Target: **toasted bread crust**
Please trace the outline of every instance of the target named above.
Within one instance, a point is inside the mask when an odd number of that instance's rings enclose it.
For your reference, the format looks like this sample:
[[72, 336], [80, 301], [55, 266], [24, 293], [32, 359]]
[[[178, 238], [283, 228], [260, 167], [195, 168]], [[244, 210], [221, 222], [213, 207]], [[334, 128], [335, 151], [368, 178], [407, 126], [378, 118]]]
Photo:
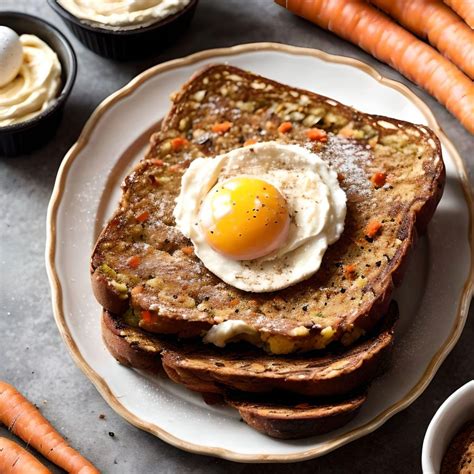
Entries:
[[[376, 338], [380, 343], [360, 344], [360, 352], [367, 352], [368, 361], [361, 360], [350, 368], [345, 366], [349, 376], [345, 378], [344, 369], [336, 369], [330, 375], [330, 355], [325, 361], [315, 358], [312, 362], [315, 366], [327, 364], [326, 371], [320, 371], [329, 377], [330, 383], [325, 385], [322, 377], [321, 389], [310, 389], [318, 385], [316, 377], [303, 383], [295, 377], [296, 384], [282, 378], [279, 384], [266, 382], [261, 372], [255, 372], [256, 377], [233, 377], [231, 371], [227, 370], [222, 380], [205, 380], [189, 371], [175, 370], [173, 365], [166, 365], [163, 372], [162, 361], [169, 357], [175, 358], [179, 349], [175, 342], [156, 336], [147, 335], [142, 331], [128, 326], [122, 322], [120, 318], [104, 311], [102, 321], [103, 340], [109, 350], [118, 362], [129, 367], [161, 375], [166, 374], [171, 380], [206, 396], [210, 393], [217, 393], [224, 396], [225, 402], [230, 406], [238, 410], [243, 420], [252, 427], [269, 436], [282, 439], [295, 439], [325, 433], [338, 428], [351, 421], [367, 398], [366, 392], [353, 395], [338, 396], [330, 399], [314, 399], [314, 396], [349, 393], [356, 387], [363, 387], [384, 368], [392, 342], [392, 329], [384, 329]], [[251, 393], [229, 391], [229, 388], [257, 392], [279, 389], [299, 392], [305, 395], [312, 395], [309, 399], [294, 394], [273, 396], [266, 393], [265, 399]], [[213, 369], [226, 366], [227, 358], [223, 355], [221, 364], [215, 365], [221, 351], [214, 350], [216, 357], [208, 364]], [[257, 357], [252, 361], [253, 370], [262, 360]], [[335, 364], [342, 365], [343, 356], [332, 360]], [[183, 343], [189, 357], [192, 353], [188, 343]], [[375, 354], [370, 359], [371, 349], [379, 345]], [[291, 359], [288, 363], [288, 371], [291, 366]], [[350, 353], [358, 352], [351, 348]]]
[[336, 429], [346, 424], [354, 418], [367, 398], [365, 393], [348, 397], [344, 400], [333, 400], [329, 402], [307, 402], [299, 403], [292, 400], [291, 405], [285, 405], [280, 402], [274, 403], [236, 396], [232, 394], [225, 397], [226, 402], [238, 410], [243, 420], [251, 427], [269, 436], [280, 439], [297, 439], [322, 434]]
[[183, 341], [179, 342], [148, 334], [139, 329], [128, 326], [118, 317], [104, 310], [102, 321], [103, 338], [110, 352], [122, 364], [139, 369], [148, 370], [163, 366], [166, 373], [173, 381], [184, 385], [189, 389], [203, 393], [223, 393], [228, 389], [258, 393], [274, 391], [284, 391], [310, 396], [326, 396], [346, 394], [366, 385], [384, 370], [389, 360], [393, 341], [393, 330], [397, 315], [396, 305], [392, 304], [390, 313], [385, 319], [385, 323], [377, 334], [347, 349], [334, 350], [324, 355], [309, 355], [278, 357], [264, 354], [253, 348], [238, 345], [236, 349], [229, 348], [224, 350]]
[[[157, 324], [140, 324], [143, 328], [157, 333], [173, 331], [192, 338], [223, 319], [243, 319], [260, 333], [265, 350], [275, 352], [270, 339], [275, 336], [288, 342], [286, 352], [303, 351], [321, 347], [335, 340], [343, 340], [356, 328], [370, 331], [387, 310], [394, 286], [400, 282], [409, 252], [419, 234], [424, 232], [442, 194], [445, 177], [439, 142], [433, 133], [425, 127], [382, 117], [363, 114], [327, 98], [276, 83], [229, 66], [213, 66], [194, 76], [175, 97], [171, 111], [164, 121], [162, 131], [153, 136], [147, 157], [125, 181], [121, 208], [99, 239], [92, 258], [94, 284], [110, 285], [110, 279], [99, 278], [104, 263], [113, 267], [128, 288], [129, 304], [138, 310], [159, 311], [160, 315]], [[350, 176], [340, 183], [348, 194], [348, 216], [343, 236], [326, 252], [321, 269], [311, 279], [274, 294], [258, 295], [241, 292], [224, 284], [207, 270], [195, 256], [183, 253], [181, 249], [191, 244], [174, 227], [172, 212], [180, 177], [190, 160], [198, 156], [211, 156], [242, 145], [243, 140], [257, 135], [259, 141], [268, 140], [310, 145], [339, 171], [347, 169], [344, 149], [355, 155], [369, 153], [360, 166], [355, 184]], [[325, 114], [318, 125], [329, 133], [328, 144], [307, 144], [304, 122], [294, 122], [293, 131], [283, 136], [274, 130], [277, 123], [286, 118], [273, 106], [292, 100], [296, 104], [305, 96], [304, 111], [322, 108]], [[370, 173], [382, 168], [387, 174], [391, 186], [382, 189], [356, 188], [366, 184], [360, 176], [369, 181]], [[382, 235], [370, 241], [364, 240], [364, 228], [373, 214], [384, 221]], [[233, 121], [240, 132], [230, 132], [222, 137], [208, 132], [211, 124], [220, 120]], [[223, 77], [238, 76], [236, 98], [219, 97]], [[95, 294], [102, 305], [113, 312], [119, 302], [109, 300], [120, 296], [95, 289]], [[171, 138], [185, 134], [190, 146], [183, 152], [171, 153], [169, 149]], [[242, 105], [253, 103], [268, 104], [252, 112], [236, 111], [237, 98], [250, 99]], [[138, 251], [144, 265], [134, 270], [127, 268], [126, 259]], [[344, 278], [343, 267], [348, 264], [356, 264], [358, 277], [354, 282]], [[135, 217], [145, 210], [151, 214], [150, 223], [138, 224]], [[334, 332], [327, 340], [321, 340], [321, 330], [330, 326]], [[309, 330], [307, 336], [294, 336], [294, 330], [302, 326]], [[270, 91], [251, 91], [254, 84], [271, 87]], [[147, 284], [158, 277], [163, 281], [159, 289]], [[364, 138], [346, 137], [355, 131], [369, 134]], [[205, 91], [205, 96], [195, 109], [197, 94]], [[238, 307], [229, 309], [229, 300], [239, 300]], [[136, 245], [142, 242], [150, 245], [143, 250]], [[190, 119], [190, 124], [182, 127], [182, 122]], [[213, 86], [205, 86], [206, 78]]]

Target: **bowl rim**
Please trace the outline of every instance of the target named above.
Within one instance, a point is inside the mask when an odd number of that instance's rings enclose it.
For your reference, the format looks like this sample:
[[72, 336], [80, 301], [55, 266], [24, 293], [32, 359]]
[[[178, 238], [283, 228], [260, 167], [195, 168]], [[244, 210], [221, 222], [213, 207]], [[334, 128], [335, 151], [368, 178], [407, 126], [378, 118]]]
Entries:
[[63, 104], [69, 96], [72, 90], [77, 74], [77, 59], [76, 54], [70, 42], [62, 32], [54, 25], [36, 16], [27, 13], [12, 11], [0, 11], [0, 19], [7, 17], [25, 18], [37, 24], [57, 37], [64, 46], [68, 59], [70, 63], [70, 67], [64, 83], [55, 101], [43, 111], [29, 119], [5, 126], [0, 126], [0, 135], [25, 130], [31, 128], [51, 114]]
[[105, 34], [112, 36], [122, 36], [122, 37], [138, 35], [144, 33], [157, 29], [170, 23], [186, 13], [197, 5], [199, 0], [192, 0], [183, 8], [172, 15], [169, 16], [155, 22], [147, 26], [142, 27], [138, 26], [134, 28], [122, 29], [116, 29], [94, 26], [93, 22], [90, 23], [85, 20], [81, 20], [66, 9], [56, 0], [46, 0], [49, 5], [59, 16], [81, 28], [91, 32]]
[[[456, 390], [440, 405], [429, 424], [424, 437], [422, 448], [421, 461], [423, 473], [429, 474], [439, 472], [439, 466], [434, 466], [432, 458], [433, 446], [434, 442], [437, 437], [439, 430], [443, 423], [445, 417], [449, 417], [449, 410], [456, 404], [461, 402], [461, 400], [468, 399], [471, 393], [474, 393], [474, 380], [470, 380]], [[466, 421], [470, 420], [468, 416], [465, 420]], [[469, 415], [467, 411], [465, 415]]]

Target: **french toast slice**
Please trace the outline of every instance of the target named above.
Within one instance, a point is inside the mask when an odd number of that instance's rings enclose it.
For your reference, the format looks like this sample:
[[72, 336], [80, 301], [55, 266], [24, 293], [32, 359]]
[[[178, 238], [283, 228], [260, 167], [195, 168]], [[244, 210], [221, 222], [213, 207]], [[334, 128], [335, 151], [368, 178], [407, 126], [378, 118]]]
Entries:
[[226, 403], [239, 411], [241, 417], [251, 427], [271, 437], [281, 439], [296, 439], [323, 434], [336, 429], [346, 424], [354, 418], [367, 398], [366, 392], [336, 399], [330, 401], [301, 399], [297, 401], [293, 398], [285, 399], [280, 396], [269, 400], [265, 398], [232, 393], [225, 396]]
[[[200, 337], [213, 326], [228, 320], [242, 320], [257, 332], [259, 345], [269, 353], [280, 354], [321, 349], [336, 340], [348, 345], [375, 326], [388, 307], [394, 285], [400, 282], [408, 255], [418, 235], [424, 232], [442, 194], [445, 176], [439, 141], [429, 128], [389, 118], [362, 113], [328, 98], [279, 83], [228, 65], [214, 65], [198, 73], [174, 96], [171, 111], [163, 122], [161, 131], [153, 135], [146, 156], [125, 180], [119, 208], [99, 237], [91, 259], [91, 270], [94, 293], [103, 307], [114, 313], [131, 312], [133, 324], [151, 332], [176, 334], [180, 337]], [[260, 294], [241, 291], [224, 283], [209, 271], [193, 253], [191, 244], [175, 226], [173, 211], [182, 175], [191, 161], [199, 156], [213, 156], [244, 145], [250, 140], [298, 144], [316, 152], [338, 172], [341, 186], [347, 194], [347, 213], [344, 231], [339, 240], [328, 248], [319, 270], [309, 279], [280, 291]], [[308, 138], [308, 129], [323, 129], [327, 134], [325, 142]], [[214, 125], [225, 122], [231, 125], [226, 132]], [[291, 130], [282, 131], [280, 124], [291, 121]]]
[[389, 361], [393, 342], [393, 328], [398, 315], [397, 305], [393, 302], [380, 328], [373, 335], [355, 343], [351, 348], [337, 347], [327, 351], [323, 354], [315, 353], [274, 356], [245, 344], [222, 349], [209, 345], [151, 334], [127, 324], [123, 318], [104, 310], [102, 320], [103, 339], [111, 354], [123, 365], [155, 373], [165, 372], [170, 379], [200, 393], [224, 393], [229, 390], [252, 393], [277, 391], [316, 397], [336, 396], [354, 392], [365, 386], [384, 370]]

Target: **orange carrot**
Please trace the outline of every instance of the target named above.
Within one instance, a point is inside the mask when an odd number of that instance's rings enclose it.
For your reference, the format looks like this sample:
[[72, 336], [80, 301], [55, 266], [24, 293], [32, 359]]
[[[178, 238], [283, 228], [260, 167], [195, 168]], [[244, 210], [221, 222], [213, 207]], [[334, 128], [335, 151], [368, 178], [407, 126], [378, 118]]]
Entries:
[[373, 174], [370, 179], [374, 187], [379, 188], [385, 185], [386, 181], [386, 174], [381, 172], [377, 172]]
[[146, 310], [142, 310], [144, 311], [141, 311], [141, 320], [147, 325], [153, 324], [157, 322], [157, 314], [154, 312]]
[[451, 111], [470, 132], [474, 134], [474, 86], [471, 80], [454, 65], [431, 47], [389, 19], [382, 13], [362, 0], [274, 0], [279, 4], [293, 12], [313, 22], [358, 45], [377, 58], [392, 66], [411, 80], [424, 88]]
[[251, 138], [247, 139], [244, 143], [243, 146], [249, 146], [257, 143], [257, 140], [253, 138]]
[[231, 122], [225, 121], [226, 122], [219, 123], [215, 123], [212, 127], [212, 131], [216, 133], [224, 133], [228, 131], [232, 126], [233, 125]]
[[189, 143], [189, 142], [186, 138], [182, 137], [177, 137], [171, 140], [171, 144], [173, 151], [179, 151], [183, 148], [187, 146]]
[[99, 472], [90, 462], [69, 446], [61, 436], [41, 414], [36, 407], [29, 402], [26, 398], [13, 387], [5, 382], [0, 381], [0, 422], [53, 463], [70, 473], [83, 474], [99, 474]]
[[127, 264], [130, 268], [135, 269], [138, 267], [141, 261], [141, 259], [138, 255], [134, 255], [130, 257], [129, 257], [127, 261]]
[[286, 133], [292, 130], [292, 123], [290, 122], [282, 122], [278, 128], [278, 131], [281, 133]]
[[0, 473], [5, 474], [51, 474], [51, 471], [48, 469], [26, 450], [14, 442], [6, 438], [0, 437]]
[[164, 161], [160, 159], [151, 159], [150, 162], [157, 166], [162, 166], [164, 165]]
[[141, 223], [142, 223], [148, 220], [150, 216], [148, 211], [144, 211], [144, 212], [137, 216], [136, 219]]
[[[371, 2], [415, 34], [425, 39], [467, 74], [470, 78], [474, 80], [474, 31], [468, 26], [449, 8], [440, 1], [436, 0], [385, 0], [369, 0]], [[474, 2], [472, 8], [474, 9]]]
[[328, 142], [327, 141], [327, 134], [324, 130], [316, 128], [311, 128], [306, 131], [306, 134], [308, 138], [312, 141]]
[[381, 230], [382, 226], [381, 222], [375, 219], [372, 219], [367, 225], [366, 229], [365, 230], [365, 235], [370, 238], [374, 238], [379, 232]]
[[446, 4], [450, 6], [460, 17], [464, 19], [469, 26], [474, 29], [474, 10], [472, 0], [443, 0]]
[[357, 269], [356, 270], [356, 266], [353, 264], [349, 264], [344, 267], [344, 276], [349, 279], [352, 280], [355, 278]]

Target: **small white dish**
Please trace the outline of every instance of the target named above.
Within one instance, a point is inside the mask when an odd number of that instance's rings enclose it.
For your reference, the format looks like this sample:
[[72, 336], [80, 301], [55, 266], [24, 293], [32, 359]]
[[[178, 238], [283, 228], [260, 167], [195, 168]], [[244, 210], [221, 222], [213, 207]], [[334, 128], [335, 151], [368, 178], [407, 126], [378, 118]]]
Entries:
[[422, 453], [422, 468], [424, 474], [438, 474], [440, 470], [442, 460], [450, 442], [465, 423], [470, 420], [474, 419], [474, 379], [457, 389], [450, 397], [449, 396], [437, 411], [430, 423], [426, 432], [423, 444]]

